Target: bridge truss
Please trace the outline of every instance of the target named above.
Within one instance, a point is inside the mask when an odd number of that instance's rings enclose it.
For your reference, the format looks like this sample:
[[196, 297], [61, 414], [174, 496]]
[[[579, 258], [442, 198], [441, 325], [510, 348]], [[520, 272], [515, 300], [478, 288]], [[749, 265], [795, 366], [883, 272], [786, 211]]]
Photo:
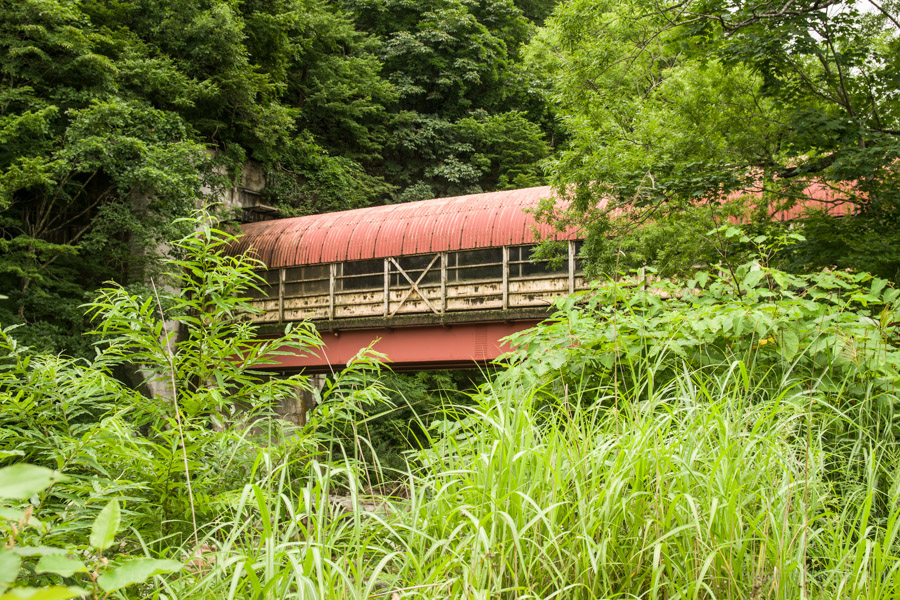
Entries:
[[309, 372], [326, 372], [334, 366], [344, 364], [362, 348], [377, 340], [375, 348], [389, 357], [398, 368], [459, 367], [490, 361], [509, 349], [499, 340], [506, 336], [534, 325], [548, 315], [552, 301], [562, 295], [587, 288], [577, 254], [581, 241], [567, 241], [565, 254], [553, 260], [531, 260], [534, 244], [399, 256], [376, 259], [285, 267], [259, 272], [265, 282], [253, 296], [252, 302], [263, 310], [252, 319], [272, 331], [286, 322], [312, 320], [327, 345], [316, 353], [282, 360], [279, 370], [305, 369]]
[[339, 262], [272, 269], [260, 273], [265, 282], [252, 301], [264, 311], [254, 317], [259, 323], [280, 323], [292, 321], [311, 320], [329, 329], [377, 325], [385, 328], [404, 316], [421, 315], [427, 318], [417, 323], [441, 323], [441, 318], [456, 313], [465, 313], [476, 319], [479, 311], [504, 311], [512, 318], [518, 309], [547, 308], [557, 296], [586, 288], [577, 254], [579, 241], [568, 241], [566, 255], [555, 260], [531, 260], [532, 245], [525, 245], [391, 257], [381, 259]]

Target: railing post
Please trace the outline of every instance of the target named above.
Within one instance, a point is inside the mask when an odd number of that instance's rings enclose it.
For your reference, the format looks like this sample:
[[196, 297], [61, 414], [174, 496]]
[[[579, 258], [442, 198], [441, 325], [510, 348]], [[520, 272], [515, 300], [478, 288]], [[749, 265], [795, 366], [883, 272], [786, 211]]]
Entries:
[[383, 303], [383, 315], [385, 318], [389, 316], [390, 286], [389, 287], [390, 271], [390, 267], [389, 258], [384, 258], [384, 287], [383, 296], [384, 294]]
[[502, 246], [502, 306], [503, 310], [508, 310], [509, 306], [509, 246]]
[[336, 279], [336, 275], [337, 263], [331, 263], [329, 271], [329, 320], [334, 320], [335, 316], [335, 301]]
[[574, 293], [575, 289], [575, 242], [571, 239], [568, 243], [568, 284], [569, 294]]
[[441, 292], [441, 314], [445, 314], [447, 309], [447, 258], [448, 256], [447, 252], [441, 252], [441, 274], [440, 278]]
[[278, 303], [278, 319], [279, 323], [284, 323], [284, 293], [285, 275], [286, 269], [282, 267], [279, 271]]

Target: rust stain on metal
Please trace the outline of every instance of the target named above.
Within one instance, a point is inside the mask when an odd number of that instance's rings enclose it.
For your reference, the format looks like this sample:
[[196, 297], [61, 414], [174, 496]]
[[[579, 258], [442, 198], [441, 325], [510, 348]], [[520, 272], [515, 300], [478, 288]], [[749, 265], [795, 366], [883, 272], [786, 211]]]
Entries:
[[[533, 230], [536, 226], [534, 217], [523, 209], [535, 208], [541, 199], [553, 197], [554, 193], [550, 186], [488, 193], [368, 208], [247, 224], [243, 226], [244, 235], [233, 250], [237, 252], [253, 248], [257, 257], [270, 268], [298, 265], [384, 258], [401, 255], [483, 248], [504, 244], [527, 244], [536, 242]], [[559, 239], [577, 239], [576, 231], [557, 233], [544, 226], [537, 228]]]

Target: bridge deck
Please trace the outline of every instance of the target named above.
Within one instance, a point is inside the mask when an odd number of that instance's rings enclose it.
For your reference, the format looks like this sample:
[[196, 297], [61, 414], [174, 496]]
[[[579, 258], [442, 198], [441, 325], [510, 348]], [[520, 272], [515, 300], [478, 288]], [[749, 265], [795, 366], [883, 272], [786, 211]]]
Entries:
[[[343, 363], [374, 339], [381, 339], [375, 349], [385, 351], [397, 366], [439, 362], [449, 365], [491, 360], [504, 351], [499, 338], [545, 318], [555, 297], [587, 288], [577, 257], [582, 232], [572, 227], [563, 231], [535, 220], [533, 211], [546, 199], [556, 197], [556, 191], [546, 186], [372, 207], [243, 225], [244, 235], [230, 251], [234, 253], [250, 251], [270, 268], [261, 274], [265, 281], [252, 300], [261, 310], [254, 318], [264, 334], [273, 333], [285, 322], [312, 320], [326, 343], [319, 356], [286, 360], [282, 367], [326, 370]], [[853, 205], [842, 205], [834, 190], [815, 184], [803, 192], [809, 197], [789, 209], [767, 207], [773, 219], [796, 219], [805, 208], [824, 208], [832, 214], [849, 214]], [[567, 245], [567, 254], [558, 262], [531, 261], [531, 251], [539, 238]], [[751, 191], [733, 195], [755, 197], [759, 192]], [[569, 198], [556, 198], [556, 206], [564, 206]], [[625, 207], [617, 207], [610, 214], [622, 214]], [[602, 198], [596, 208], [606, 207]]]

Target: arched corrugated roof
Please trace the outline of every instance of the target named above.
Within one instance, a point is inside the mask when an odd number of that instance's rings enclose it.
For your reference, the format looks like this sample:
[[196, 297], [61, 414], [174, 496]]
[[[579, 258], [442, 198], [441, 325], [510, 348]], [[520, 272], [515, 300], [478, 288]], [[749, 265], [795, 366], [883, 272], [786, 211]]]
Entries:
[[322, 263], [383, 258], [393, 256], [536, 243], [536, 229], [541, 238], [572, 239], [579, 237], [574, 231], [559, 233], [546, 224], [538, 224], [532, 215], [524, 210], [536, 207], [541, 200], [555, 195], [552, 188], [545, 186], [381, 206], [247, 224], [242, 227], [244, 233], [234, 251], [241, 252], [253, 248], [257, 257], [270, 268]]
[[[577, 239], [582, 237], [575, 229], [560, 233], [547, 224], [538, 224], [527, 210], [537, 207], [541, 200], [556, 195], [551, 187], [545, 186], [421, 201], [245, 224], [242, 228], [244, 234], [231, 252], [238, 253], [251, 249], [269, 268], [381, 258], [396, 256], [536, 243], [537, 239]], [[819, 184], [813, 184], [804, 190], [805, 198], [790, 209], [771, 212], [772, 219], [785, 220], [800, 218], [808, 208], [823, 208], [835, 216], [851, 214], [854, 206], [841, 200], [837, 191]], [[746, 195], [761, 196], [758, 191], [731, 194], [731, 199]], [[621, 215], [621, 208], [612, 212]]]

